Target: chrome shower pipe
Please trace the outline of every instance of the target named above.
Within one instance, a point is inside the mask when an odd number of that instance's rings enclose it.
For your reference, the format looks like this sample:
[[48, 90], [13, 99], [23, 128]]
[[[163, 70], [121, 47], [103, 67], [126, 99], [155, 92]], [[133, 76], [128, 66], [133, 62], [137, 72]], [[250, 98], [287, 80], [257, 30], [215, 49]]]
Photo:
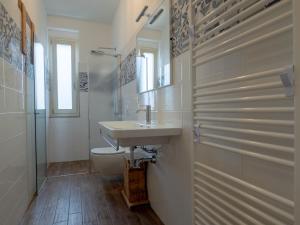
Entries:
[[103, 51], [99, 50], [91, 50], [91, 54], [102, 56], [104, 55], [107, 56], [115, 57], [116, 58], [122, 56], [119, 54], [115, 54], [107, 53]]

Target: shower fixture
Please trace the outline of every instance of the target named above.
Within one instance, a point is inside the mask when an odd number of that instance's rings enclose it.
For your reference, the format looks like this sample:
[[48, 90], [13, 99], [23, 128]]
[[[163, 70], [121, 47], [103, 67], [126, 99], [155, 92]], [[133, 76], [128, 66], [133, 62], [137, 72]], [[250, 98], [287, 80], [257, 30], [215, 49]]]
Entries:
[[[122, 55], [118, 54], [115, 54], [107, 53], [103, 51], [99, 50], [91, 50], [91, 54], [93, 55], [102, 56], [109, 56], [117, 58], [118, 57]], [[115, 49], [113, 48], [105, 48], [108, 49]]]
[[[121, 56], [120, 54], [116, 54], [116, 48], [112, 47], [99, 47], [95, 50], [91, 50], [91, 54], [93, 55], [102, 56], [107, 56], [114, 57], [116, 58]], [[103, 50], [108, 50], [111, 52], [107, 52]], [[113, 52], [115, 53], [112, 53]]]

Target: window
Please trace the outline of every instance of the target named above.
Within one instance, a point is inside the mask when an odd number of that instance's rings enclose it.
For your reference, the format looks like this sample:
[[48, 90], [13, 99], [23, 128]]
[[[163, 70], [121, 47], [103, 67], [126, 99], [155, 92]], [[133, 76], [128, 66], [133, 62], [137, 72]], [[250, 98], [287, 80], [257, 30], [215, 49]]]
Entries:
[[143, 55], [145, 56], [146, 66], [145, 64], [146, 68], [147, 86], [147, 90], [152, 90], [154, 87], [154, 81], [155, 61], [155, 57], [154, 53], [150, 52], [144, 52]]
[[39, 43], [35, 43], [35, 48], [34, 46], [35, 51], [35, 55], [34, 53], [35, 59], [35, 97], [36, 109], [39, 110], [45, 110], [45, 83], [44, 64], [44, 50], [43, 45]]
[[148, 48], [146, 49], [142, 49], [141, 48], [140, 53], [142, 57], [139, 57], [139, 62], [137, 63], [141, 65], [139, 69], [141, 74], [140, 83], [140, 92], [144, 92], [146, 91], [153, 90], [155, 81], [154, 79], [157, 68], [157, 49]]
[[51, 100], [51, 116], [78, 116], [78, 78], [76, 74], [75, 57], [75, 42], [66, 40], [56, 39], [51, 40], [52, 49], [51, 47], [52, 53], [52, 77]]

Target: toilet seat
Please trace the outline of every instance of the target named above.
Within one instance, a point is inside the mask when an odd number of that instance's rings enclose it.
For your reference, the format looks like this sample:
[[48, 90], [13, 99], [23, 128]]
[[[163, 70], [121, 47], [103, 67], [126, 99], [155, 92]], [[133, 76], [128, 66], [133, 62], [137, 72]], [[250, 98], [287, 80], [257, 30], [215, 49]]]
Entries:
[[121, 154], [125, 153], [125, 150], [121, 148], [117, 151], [113, 148], [111, 147], [105, 147], [103, 148], [95, 148], [91, 150], [91, 153], [95, 155], [110, 155]]

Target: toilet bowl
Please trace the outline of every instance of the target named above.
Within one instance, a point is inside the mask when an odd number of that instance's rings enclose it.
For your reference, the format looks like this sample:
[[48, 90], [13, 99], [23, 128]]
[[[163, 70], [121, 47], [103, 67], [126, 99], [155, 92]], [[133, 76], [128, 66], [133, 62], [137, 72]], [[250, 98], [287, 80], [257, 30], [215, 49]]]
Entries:
[[106, 147], [104, 148], [95, 148], [91, 150], [91, 154], [92, 172], [100, 173], [101, 175], [106, 176], [115, 176], [122, 175], [123, 171], [124, 162], [123, 159], [125, 153], [125, 149], [121, 148], [117, 152], [114, 148], [110, 147]]

